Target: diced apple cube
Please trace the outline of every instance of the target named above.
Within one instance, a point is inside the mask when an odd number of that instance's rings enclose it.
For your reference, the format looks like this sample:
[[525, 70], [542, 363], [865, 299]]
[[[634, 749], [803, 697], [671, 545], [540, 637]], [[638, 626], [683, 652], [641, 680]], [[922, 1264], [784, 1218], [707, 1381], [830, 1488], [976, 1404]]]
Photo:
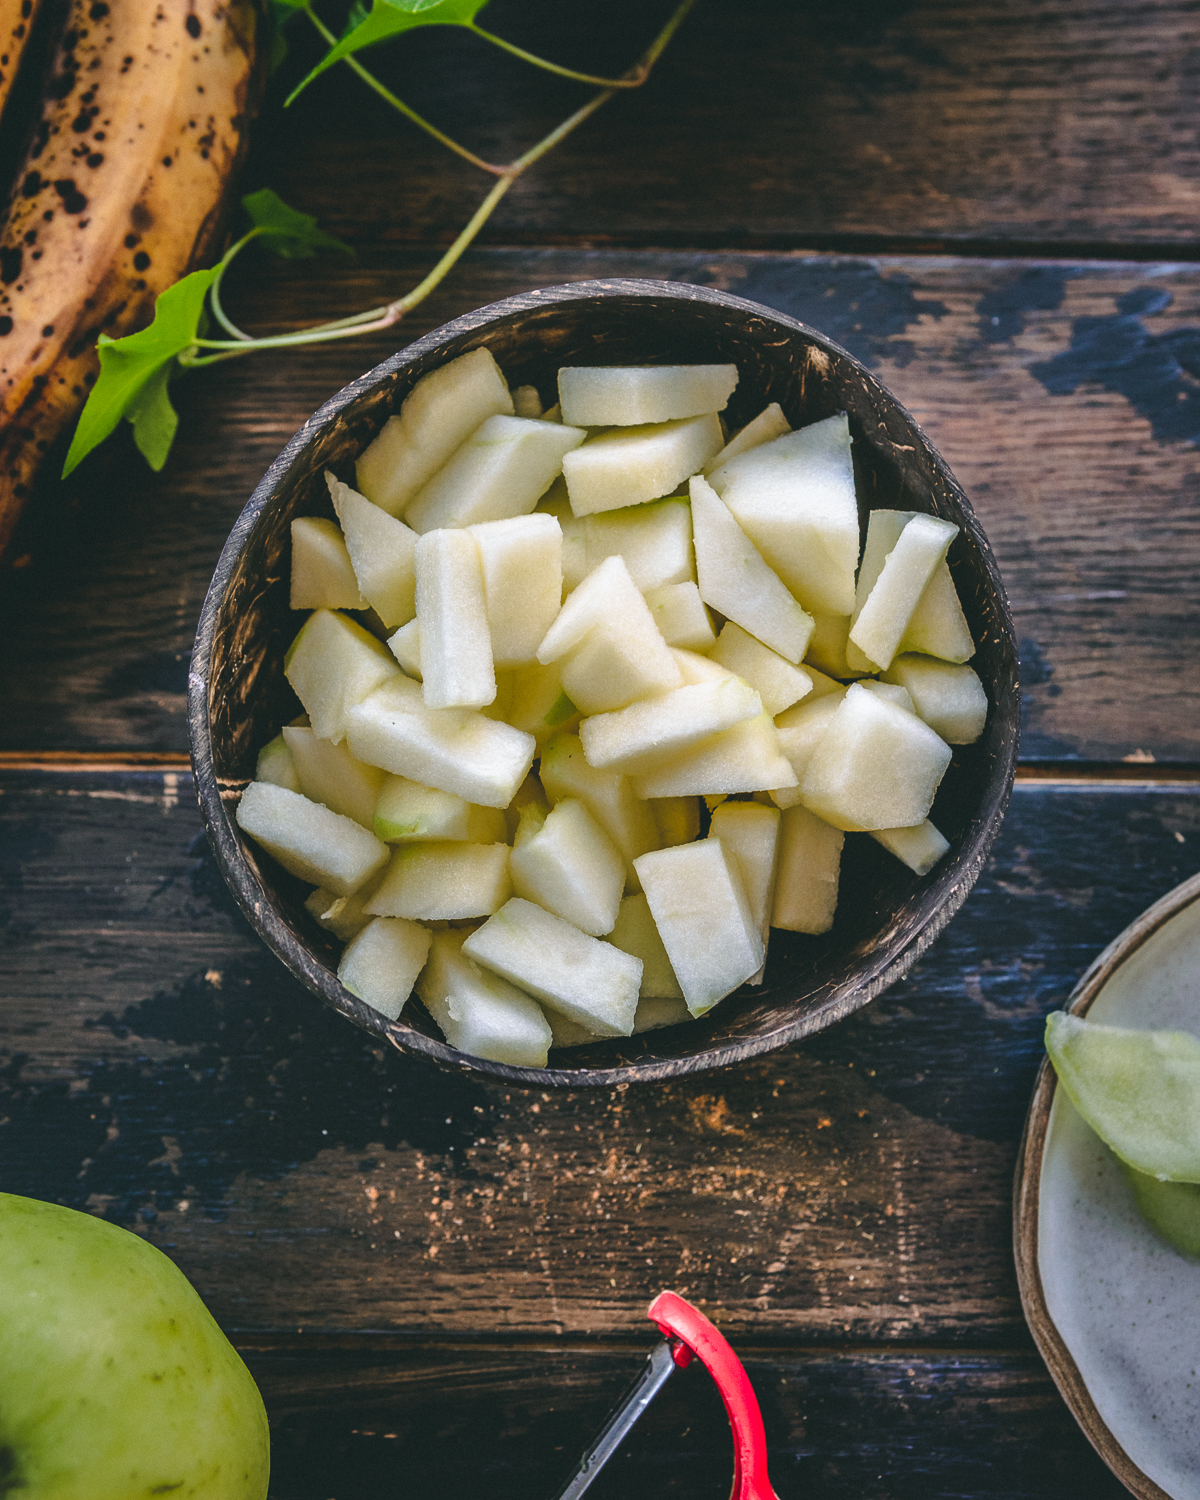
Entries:
[[679, 796], [655, 799], [650, 802], [659, 835], [659, 847], [671, 847], [690, 842], [699, 837], [700, 827], [700, 799], [696, 796]]
[[545, 744], [541, 760], [540, 777], [546, 794], [553, 803], [567, 797], [576, 797], [584, 803], [615, 844], [626, 862], [628, 880], [634, 881], [632, 888], [637, 889], [633, 861], [641, 854], [659, 846], [658, 832], [651, 808], [636, 795], [630, 779], [614, 771], [597, 770], [588, 764], [578, 735], [560, 730]]
[[367, 829], [373, 829], [375, 806], [385, 774], [377, 768], [357, 761], [343, 743], [336, 744], [316, 736], [311, 728], [284, 727], [282, 735], [291, 753], [299, 781], [298, 790], [306, 797], [358, 822]]
[[358, 823], [285, 788], [254, 781], [246, 789], [238, 805], [236, 819], [241, 830], [257, 841], [290, 873], [339, 895], [350, 895], [384, 865], [388, 851], [386, 846]]
[[813, 752], [828, 728], [847, 690], [835, 684], [836, 691], [809, 698], [785, 711], [775, 722], [780, 746], [798, 779], [796, 786], [773, 790], [770, 795], [778, 807], [787, 808], [798, 804], [801, 798], [800, 785]]
[[[944, 559], [934, 570], [900, 643], [900, 652], [919, 652], [955, 662], [965, 662], [974, 652], [974, 646], [947, 564]], [[870, 513], [857, 586], [864, 598], [871, 592], [882, 571], [884, 564], [907, 524], [917, 516], [918, 512], [880, 509]], [[851, 644], [847, 653], [856, 671], [874, 671], [874, 663]]]
[[561, 664], [557, 662], [544, 666], [534, 661], [531, 665], [516, 669], [509, 720], [514, 727], [534, 735], [539, 749], [551, 733], [577, 717], [578, 709], [562, 689]]
[[814, 667], [836, 678], [846, 679], [864, 675], [871, 664], [858, 668], [852, 667], [848, 659], [848, 639], [852, 616], [816, 614], [814, 618], [814, 629], [809, 641], [804, 664], [806, 669]]
[[769, 405], [735, 435], [717, 455], [706, 464], [705, 473], [710, 475], [741, 454], [792, 431], [778, 403], [774, 402]]
[[[641, 997], [634, 1023], [634, 1034], [691, 1021], [692, 1017], [681, 994], [677, 997]], [[547, 1008], [545, 1014], [553, 1033], [552, 1048], [580, 1047], [605, 1039]], [[653, 920], [647, 911], [647, 920], [653, 929]]]
[[509, 847], [505, 844], [478, 845], [461, 841], [409, 842], [396, 847], [381, 884], [366, 906], [370, 914], [425, 920], [455, 920], [487, 916], [497, 911], [512, 894], [509, 866]]
[[482, 567], [487, 620], [494, 664], [502, 668], [533, 663], [539, 646], [559, 612], [562, 596], [562, 529], [551, 515], [534, 514], [474, 526], [469, 529], [478, 544]]
[[419, 533], [504, 519], [529, 514], [562, 469], [563, 455], [583, 442], [586, 434], [579, 428], [501, 415], [486, 419], [418, 493], [405, 511], [405, 521]]
[[507, 842], [507, 829], [503, 810], [477, 806], [456, 795], [424, 786], [398, 774], [385, 777], [374, 807], [373, 832], [386, 843], [439, 840], [444, 841], [459, 840], [479, 844]]
[[400, 514], [421, 488], [479, 426], [492, 415], [513, 413], [513, 405], [506, 383], [489, 350], [478, 348], [423, 376], [404, 401], [399, 414], [389, 418], [379, 434], [356, 462], [357, 487], [368, 499], [395, 517]]
[[670, 498], [582, 517], [576, 524], [582, 526], [589, 573], [608, 557], [619, 555], [624, 559], [635, 586], [644, 593], [666, 584], [683, 583], [695, 579], [690, 505], [683, 498]]
[[737, 867], [717, 838], [642, 855], [635, 864], [654, 920], [691, 1015], [702, 1015], [756, 972], [763, 964], [764, 946], [750, 910]]
[[683, 679], [684, 685], [692, 685], [720, 681], [733, 675], [725, 667], [708, 657], [686, 649], [673, 648], [672, 653]]
[[263, 747], [257, 758], [255, 780], [281, 786], [296, 793], [301, 791], [295, 764], [282, 732]]
[[802, 803], [829, 823], [849, 831], [868, 831], [916, 825], [927, 818], [936, 790], [951, 760], [950, 747], [914, 715], [855, 684], [851, 685], [809, 759], [801, 784]]
[[727, 855], [733, 859], [740, 877], [752, 920], [761, 937], [765, 962], [746, 982], [760, 984], [764, 976], [777, 866], [781, 815], [778, 809], [751, 802], [725, 801], [713, 811], [708, 838], [720, 840]]
[[[420, 683], [421, 677], [421, 628], [415, 620], [410, 620], [407, 625], [403, 625], [392, 635], [388, 636], [388, 649], [408, 674]], [[421, 701], [425, 701], [423, 695]]]
[[350, 708], [387, 682], [402, 676], [386, 647], [355, 622], [341, 614], [320, 609], [311, 616], [294, 639], [285, 656], [285, 675], [309, 716], [315, 734], [339, 743], [345, 733], [346, 716]]
[[855, 575], [859, 550], [859, 526], [847, 416], [839, 414], [744, 452], [712, 473], [710, 481], [744, 531], [802, 606], [812, 613], [850, 615], [854, 606]]
[[416, 922], [378, 916], [359, 932], [345, 948], [338, 970], [338, 979], [346, 989], [392, 1021], [397, 1019], [425, 962], [430, 946], [431, 934]]
[[583, 427], [646, 425], [723, 411], [738, 381], [736, 364], [651, 367], [561, 367], [558, 374], [558, 389], [564, 421]]
[[905, 527], [886, 559], [877, 579], [867, 593], [860, 588], [848, 640], [882, 671], [889, 667], [934, 570], [944, 561], [946, 553], [959, 528], [952, 523], [928, 515], [916, 515]]
[[582, 800], [569, 798], [558, 801], [544, 816], [538, 813], [520, 823], [510, 861], [514, 894], [539, 905], [596, 938], [610, 932], [616, 920], [625, 881], [625, 865], [621, 854]]
[[905, 688], [893, 683], [871, 679], [865, 679], [860, 684], [866, 691], [871, 692], [912, 714], [916, 712], [911, 696]]
[[461, 952], [467, 933], [448, 931], [435, 934], [426, 965], [417, 982], [418, 995], [451, 1046], [470, 1055], [517, 1067], [545, 1067], [552, 1038], [551, 1028], [536, 1000], [498, 976], [480, 967]]
[[291, 522], [292, 548], [290, 606], [292, 610], [362, 608], [365, 604], [343, 536], [336, 522], [326, 518], [300, 517]]
[[[683, 992], [676, 977], [644, 893], [635, 893], [622, 900], [616, 924], [608, 939], [614, 946], [642, 961], [644, 966], [640, 989], [641, 1002], [651, 998], [683, 1000]], [[690, 1011], [675, 1017], [681, 1020], [690, 1018]]]
[[771, 925], [779, 929], [817, 935], [831, 930], [837, 902], [841, 856], [845, 835], [802, 806], [793, 806], [782, 812], [779, 857], [771, 920]]
[[348, 942], [372, 920], [366, 913], [366, 906], [380, 883], [383, 873], [382, 869], [366, 881], [351, 896], [339, 896], [320, 887], [311, 892], [305, 903], [306, 908], [319, 924], [344, 942]]
[[345, 538], [345, 543], [362, 596], [379, 617], [386, 629], [393, 630], [411, 620], [415, 613], [415, 578], [413, 556], [417, 535], [411, 529], [344, 483], [327, 470], [325, 477]]
[[926, 820], [922, 823], [911, 827], [885, 830], [873, 830], [871, 836], [898, 858], [919, 876], [925, 875], [936, 865], [949, 849], [949, 843], [931, 821]]
[[697, 475], [690, 480], [694, 542], [700, 593], [704, 601], [795, 665], [803, 659], [814, 621], [799, 605], [767, 563], [720, 498], [703, 478]]
[[664, 585], [646, 592], [645, 597], [659, 631], [669, 646], [700, 653], [710, 650], [716, 641], [711, 614], [701, 598], [698, 587], [693, 581]]
[[513, 898], [464, 942], [464, 954], [600, 1036], [630, 1035], [634, 1024], [643, 962], [596, 938], [588, 936], [568, 922], [521, 898]]
[[667, 496], [718, 451], [723, 441], [718, 415], [711, 414], [672, 422], [614, 429], [593, 437], [564, 457], [563, 471], [575, 516], [622, 508]]
[[524, 385], [515, 389], [512, 393], [514, 415], [521, 418], [538, 419], [543, 417], [544, 411], [540, 396], [536, 388], [531, 385]]
[[483, 574], [478, 544], [469, 530], [438, 529], [420, 536], [415, 549], [416, 599], [424, 699], [428, 708], [479, 708], [492, 702], [496, 695], [496, 683], [485, 602]]
[[620, 710], [583, 719], [579, 734], [588, 763], [599, 769], [614, 769], [629, 775], [642, 775], [674, 759], [678, 754], [741, 721], [758, 717], [764, 711], [758, 693], [740, 678], [731, 675], [714, 682], [682, 687]]
[[887, 681], [902, 686], [910, 695], [915, 711], [922, 720], [950, 745], [973, 744], [982, 733], [986, 723], [988, 704], [986, 693], [978, 676], [970, 666], [959, 665], [912, 653], [906, 653], [895, 658], [887, 675]]
[[385, 690], [355, 706], [348, 715], [347, 738], [352, 753], [360, 760], [443, 791], [453, 792], [470, 802], [487, 807], [505, 808], [532, 765], [535, 743], [532, 736], [468, 710], [409, 710]]
[[774, 717], [810, 693], [812, 689], [812, 678], [804, 668], [796, 667], [730, 620], [724, 625], [710, 658], [726, 667], [758, 692], [765, 712]]
[[635, 790], [643, 799], [682, 795], [725, 794], [775, 789], [796, 784], [796, 776], [780, 748], [779, 737], [772, 719], [765, 714], [738, 723], [665, 761], [652, 771], [633, 778]]
[[558, 521], [563, 534], [562, 561], [563, 589], [564, 597], [575, 589], [589, 573], [584, 519], [574, 517], [564, 481], [560, 476], [539, 503], [534, 513], [549, 515]]

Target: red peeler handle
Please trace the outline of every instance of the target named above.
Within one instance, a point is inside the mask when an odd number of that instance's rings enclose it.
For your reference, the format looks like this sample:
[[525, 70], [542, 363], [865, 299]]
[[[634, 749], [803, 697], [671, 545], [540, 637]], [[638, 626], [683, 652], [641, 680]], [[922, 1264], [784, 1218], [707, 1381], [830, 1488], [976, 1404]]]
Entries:
[[705, 1365], [720, 1391], [731, 1425], [734, 1444], [734, 1477], [730, 1500], [777, 1500], [768, 1478], [766, 1440], [760, 1409], [743, 1366], [722, 1334], [703, 1314], [673, 1292], [662, 1292], [650, 1306], [648, 1316], [671, 1343], [676, 1366], [686, 1367], [694, 1354]]

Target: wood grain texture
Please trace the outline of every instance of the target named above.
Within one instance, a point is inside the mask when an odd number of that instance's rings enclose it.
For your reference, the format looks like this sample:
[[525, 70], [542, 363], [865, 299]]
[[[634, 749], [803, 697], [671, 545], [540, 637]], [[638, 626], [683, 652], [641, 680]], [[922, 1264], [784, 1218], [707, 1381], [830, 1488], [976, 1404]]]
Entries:
[[396, 1329], [416, 1334], [639, 1335], [646, 1303], [665, 1284], [698, 1301], [732, 1335], [761, 1342], [934, 1341], [975, 1349], [1026, 1343], [1009, 1250], [1011, 1170], [1041, 1046], [1042, 1019], [1111, 936], [1200, 864], [1200, 797], [1193, 788], [1019, 786], [996, 853], [963, 911], [903, 983], [812, 1042], [728, 1071], [668, 1085], [582, 1092], [520, 1091], [388, 1053], [306, 994], [244, 927], [208, 856], [186, 776], [8, 773], [0, 783], [4, 934], [0, 960], [0, 1188], [89, 1208], [140, 1229], [175, 1257], [225, 1325], [248, 1329]]
[[[823, 248], [860, 238], [895, 247], [904, 240], [1196, 246], [1200, 152], [1194, 132], [1200, 20], [1186, 0], [1137, 7], [1118, 0], [915, 0], [858, 0], [832, 8], [818, 0], [753, 0], [745, 5], [698, 5], [645, 88], [615, 100], [516, 187], [487, 230], [493, 242]], [[486, 191], [486, 178], [402, 121], [347, 72], [321, 80], [285, 116], [275, 110], [259, 131], [254, 176], [359, 244], [452, 238]], [[369, 64], [410, 103], [493, 160], [507, 160], [538, 139], [588, 97], [583, 87], [556, 81], [468, 37], [431, 27], [396, 47], [372, 51]], [[625, 0], [590, 11], [542, 0], [494, 0], [480, 22], [532, 50], [591, 72], [620, 71], [638, 56], [672, 7]], [[275, 83], [280, 98], [318, 52], [297, 23], [295, 55]]]
[[[643, 1333], [640, 1347], [465, 1347], [461, 1344], [392, 1349], [379, 1337], [331, 1350], [321, 1338], [300, 1337], [272, 1350], [241, 1346], [265, 1397], [272, 1425], [273, 1500], [347, 1500], [368, 1495], [475, 1497], [484, 1489], [495, 1500], [551, 1496], [640, 1367], [649, 1344]], [[925, 1500], [930, 1494], [1032, 1500], [1115, 1500], [1125, 1492], [1088, 1448], [1030, 1350], [963, 1353], [867, 1349], [763, 1351], [740, 1344], [739, 1349], [762, 1407], [770, 1452], [770, 1478], [781, 1500], [818, 1495], [827, 1500]], [[698, 1365], [671, 1379], [591, 1491], [600, 1500], [648, 1500], [661, 1494], [688, 1500], [727, 1500], [732, 1461], [728, 1424], [711, 1381]]]
[[[1200, 561], [1200, 272], [1192, 267], [773, 255], [496, 250], [476, 253], [403, 329], [407, 340], [466, 310], [534, 286], [626, 274], [715, 284], [814, 324], [864, 360], [917, 416], [964, 485], [998, 556], [1021, 635], [1026, 709], [1023, 754], [1033, 759], [1113, 761], [1134, 757], [1186, 763], [1200, 761], [1200, 613], [1194, 583]], [[264, 356], [194, 378], [180, 389], [184, 433], [162, 476], [150, 475], [128, 444], [85, 465], [65, 504], [25, 539], [28, 559], [0, 593], [0, 749], [185, 749], [185, 673], [200, 604], [226, 532], [268, 464], [298, 425], [338, 387], [392, 351], [397, 342], [381, 336], [289, 357]], [[290, 326], [303, 317], [338, 316], [412, 282], [429, 257], [404, 253], [259, 271], [242, 284], [237, 312], [264, 327]]]

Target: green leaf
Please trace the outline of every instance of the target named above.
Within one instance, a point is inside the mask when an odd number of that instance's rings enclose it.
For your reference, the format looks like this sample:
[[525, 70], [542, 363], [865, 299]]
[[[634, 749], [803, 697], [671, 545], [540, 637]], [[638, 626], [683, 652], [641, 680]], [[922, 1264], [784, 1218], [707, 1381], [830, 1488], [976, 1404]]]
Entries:
[[308, 0], [269, 0], [267, 11], [267, 29], [269, 44], [268, 75], [273, 75], [286, 58], [289, 46], [283, 30], [288, 22], [307, 8]]
[[309, 83], [333, 64], [360, 51], [420, 26], [435, 25], [453, 25], [469, 27], [488, 0], [372, 0], [370, 12], [358, 4], [352, 9], [342, 36], [284, 103], [290, 104]]
[[157, 472], [162, 469], [171, 448], [178, 425], [178, 416], [169, 399], [168, 382], [178, 368], [175, 360], [160, 367], [144, 386], [140, 395], [125, 413], [132, 426], [135, 443], [151, 469]]
[[352, 248], [319, 228], [314, 217], [290, 208], [272, 190], [265, 188], [242, 198], [242, 206], [254, 225], [263, 232], [263, 246], [282, 258], [312, 258], [320, 250], [334, 250], [351, 255], [356, 254]]
[[82, 459], [110, 435], [124, 416], [133, 421], [139, 447], [152, 463], [151, 452], [158, 457], [157, 468], [165, 459], [175, 427], [167, 435], [164, 407], [175, 417], [165, 393], [165, 377], [161, 394], [150, 393], [146, 410], [141, 416], [142, 437], [136, 433], [140, 403], [150, 383], [165, 370], [169, 373], [178, 355], [194, 345], [205, 310], [205, 299], [216, 274], [216, 268], [192, 272], [157, 297], [154, 320], [147, 328], [113, 341], [102, 333], [98, 342], [100, 373], [80, 416], [63, 469], [64, 478], [74, 470]]

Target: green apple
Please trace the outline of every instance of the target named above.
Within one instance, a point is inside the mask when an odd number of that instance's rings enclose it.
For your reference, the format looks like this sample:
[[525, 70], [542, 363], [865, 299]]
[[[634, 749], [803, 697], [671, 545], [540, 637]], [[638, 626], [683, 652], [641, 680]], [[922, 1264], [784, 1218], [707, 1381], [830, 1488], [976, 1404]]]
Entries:
[[269, 1473], [269, 1432], [262, 1400], [250, 1374], [186, 1278], [165, 1255], [138, 1237], [100, 1219], [55, 1205], [0, 1193], [0, 1492], [31, 1500], [141, 1500], [153, 1496], [187, 1496], [191, 1500], [265, 1500]]

